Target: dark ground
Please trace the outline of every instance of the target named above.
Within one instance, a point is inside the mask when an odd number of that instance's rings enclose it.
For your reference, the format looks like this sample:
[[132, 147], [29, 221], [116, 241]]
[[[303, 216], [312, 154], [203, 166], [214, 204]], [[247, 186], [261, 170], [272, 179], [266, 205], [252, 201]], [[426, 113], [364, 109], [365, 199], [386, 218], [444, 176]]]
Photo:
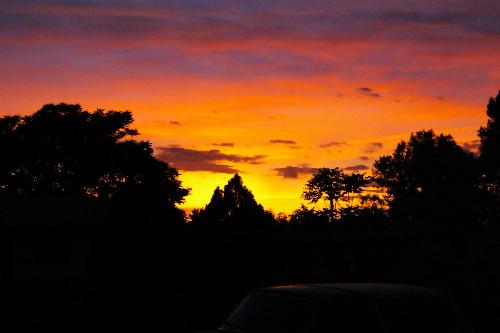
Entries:
[[60, 201], [57, 215], [50, 203], [9, 205], [3, 208], [0, 234], [2, 326], [12, 332], [46, 331], [51, 332], [191, 332], [216, 326], [247, 291], [257, 287], [298, 283], [331, 282], [393, 282], [435, 287], [446, 290], [454, 295], [471, 325], [479, 332], [495, 332], [499, 330], [498, 301], [500, 294], [499, 244], [500, 238], [494, 230], [480, 230], [465, 237], [442, 232], [428, 233], [424, 230], [412, 227], [304, 227], [276, 226], [262, 229], [206, 228], [173, 224], [146, 214], [126, 212], [118, 213], [88, 205], [73, 206]]

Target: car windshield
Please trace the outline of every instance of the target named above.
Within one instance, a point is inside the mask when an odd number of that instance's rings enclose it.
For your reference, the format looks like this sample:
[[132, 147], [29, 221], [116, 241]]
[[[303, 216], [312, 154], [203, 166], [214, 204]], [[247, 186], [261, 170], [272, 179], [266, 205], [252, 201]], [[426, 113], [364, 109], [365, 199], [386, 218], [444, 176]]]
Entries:
[[248, 295], [240, 304], [221, 328], [228, 331], [250, 333], [304, 333], [308, 331], [316, 309], [316, 304], [311, 301], [300, 299], [280, 297], [271, 295]]

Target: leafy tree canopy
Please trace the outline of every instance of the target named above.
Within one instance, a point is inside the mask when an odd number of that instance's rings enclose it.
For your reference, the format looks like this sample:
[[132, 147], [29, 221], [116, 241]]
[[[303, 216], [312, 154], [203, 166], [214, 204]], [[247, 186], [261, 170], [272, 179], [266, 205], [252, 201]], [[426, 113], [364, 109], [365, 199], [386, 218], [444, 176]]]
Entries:
[[312, 203], [317, 203], [321, 198], [329, 202], [329, 211], [330, 221], [334, 220], [339, 210], [338, 204], [341, 199], [347, 201], [351, 205], [355, 194], [362, 192], [363, 187], [367, 185], [368, 181], [364, 174], [352, 173], [354, 174], [347, 174], [337, 167], [332, 169], [328, 168], [320, 168], [308, 181], [303, 192], [302, 197], [306, 200]]
[[58, 195], [78, 197], [89, 197], [103, 200], [114, 199], [132, 198], [165, 207], [172, 207], [182, 202], [190, 190], [182, 187], [177, 171], [153, 156], [153, 151], [149, 142], [133, 140], [138, 131], [130, 127], [133, 121], [132, 114], [127, 111], [106, 111], [99, 109], [93, 113], [83, 110], [80, 105], [60, 104], [48, 104], [32, 115], [24, 116], [6, 116], [0, 119], [0, 154], [2, 161], [0, 165], [0, 193], [7, 196], [25, 196]]
[[460, 147], [450, 135], [437, 135], [430, 129], [429, 131], [421, 131], [411, 135], [409, 141], [403, 141], [398, 144], [393, 154], [389, 156], [383, 156], [375, 162], [375, 175], [381, 185], [385, 187], [392, 198], [390, 204], [394, 215], [411, 219], [420, 216], [433, 216], [437, 217], [450, 216], [458, 217], [465, 212], [471, 212], [470, 207], [474, 200], [478, 174], [477, 164], [474, 156]]
[[293, 225], [299, 225], [315, 227], [316, 226], [325, 225], [329, 224], [329, 211], [318, 211], [313, 208], [309, 209], [305, 205], [301, 205], [301, 207], [293, 211], [290, 217], [289, 223]]
[[487, 125], [480, 128], [478, 132], [481, 141], [480, 150], [480, 157], [485, 174], [488, 180], [500, 185], [500, 90], [496, 98], [491, 97], [487, 106], [486, 113], [488, 117]]

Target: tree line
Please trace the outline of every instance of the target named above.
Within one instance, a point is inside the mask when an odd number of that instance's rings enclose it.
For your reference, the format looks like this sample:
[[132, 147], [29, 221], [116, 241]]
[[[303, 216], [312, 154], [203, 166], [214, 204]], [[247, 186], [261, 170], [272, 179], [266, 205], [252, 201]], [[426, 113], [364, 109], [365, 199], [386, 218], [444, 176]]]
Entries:
[[[490, 98], [486, 112], [488, 119], [487, 124], [478, 130], [479, 142], [479, 152], [472, 152], [460, 146], [451, 135], [437, 134], [432, 130], [424, 130], [412, 133], [408, 141], [401, 141], [391, 155], [382, 156], [375, 161], [371, 177], [359, 172], [347, 173], [339, 168], [320, 168], [305, 184], [302, 198], [313, 204], [323, 199], [328, 207], [320, 210], [302, 205], [289, 216], [279, 213], [273, 221], [282, 224], [306, 225], [337, 224], [352, 222], [372, 223], [431, 224], [437, 228], [464, 231], [488, 225], [500, 218], [500, 91], [495, 98]], [[193, 223], [206, 224], [224, 224], [237, 223], [246, 218], [264, 223], [271, 221], [270, 214], [257, 204], [251, 193], [243, 184], [239, 175], [235, 175], [223, 190], [217, 188], [205, 208], [193, 211], [191, 218]]]
[[391, 155], [382, 156], [375, 161], [371, 177], [359, 172], [348, 173], [339, 168], [319, 168], [305, 184], [302, 198], [312, 204], [324, 199], [328, 207], [320, 210], [303, 205], [288, 216], [282, 213], [275, 215], [257, 203], [251, 191], [244, 185], [241, 177], [236, 173], [223, 188], [216, 187], [209, 203], [203, 208], [194, 210], [188, 217], [178, 207], [191, 190], [182, 185], [177, 170], [154, 156], [150, 142], [136, 139], [138, 131], [132, 127], [132, 114], [127, 111], [107, 111], [100, 109], [94, 112], [84, 111], [80, 105], [48, 104], [32, 115], [22, 116], [5, 116], [0, 119], [0, 195], [4, 202], [21, 199], [52, 198], [72, 198], [158, 213], [181, 222], [189, 221], [192, 225], [259, 226], [278, 224], [302, 225], [335, 224], [357, 221], [373, 221], [399, 223], [438, 223], [444, 226], [458, 228], [477, 227], [498, 219], [500, 214], [500, 91], [496, 98], [490, 98], [486, 109], [487, 124], [478, 130], [480, 144], [478, 154], [465, 150], [449, 135], [434, 133], [431, 129], [412, 133], [408, 141], [401, 141]]

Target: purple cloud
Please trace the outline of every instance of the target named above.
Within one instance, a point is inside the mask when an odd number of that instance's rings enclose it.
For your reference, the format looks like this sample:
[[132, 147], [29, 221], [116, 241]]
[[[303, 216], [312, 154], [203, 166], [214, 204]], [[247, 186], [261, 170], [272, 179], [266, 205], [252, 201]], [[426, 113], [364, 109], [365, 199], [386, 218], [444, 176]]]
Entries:
[[213, 146], [224, 147], [234, 147], [235, 144], [231, 142], [224, 142], [220, 143], [214, 143], [210, 144]]
[[272, 144], [282, 144], [295, 145], [296, 143], [296, 142], [292, 140], [279, 139], [276, 139], [268, 141]]
[[366, 87], [360, 87], [356, 89], [357, 92], [363, 95], [375, 98], [380, 98], [381, 96], [379, 93], [375, 92], [372, 88]]
[[299, 166], [289, 166], [281, 168], [278, 168], [272, 169], [277, 172], [278, 175], [284, 177], [282, 178], [286, 178], [295, 179], [299, 177], [299, 175], [308, 174], [312, 174], [316, 172], [317, 168], [308, 167], [307, 165], [303, 165]]
[[346, 171], [364, 171], [369, 169], [369, 167], [365, 165], [361, 164], [357, 165], [349, 166], [344, 168], [342, 168]]
[[178, 169], [186, 171], [207, 171], [219, 173], [234, 173], [239, 171], [229, 164], [221, 163], [223, 161], [236, 163], [255, 164], [260, 164], [266, 156], [262, 155], [247, 156], [232, 154], [227, 154], [223, 153], [219, 150], [199, 150], [176, 147], [168, 146], [170, 147], [160, 147], [156, 148], [156, 155], [159, 159], [171, 164]]
[[382, 150], [384, 146], [383, 143], [379, 142], [371, 142], [367, 144], [364, 149], [364, 152], [369, 154], [378, 152]]
[[322, 144], [320, 144], [319, 147], [323, 148], [336, 147], [345, 146], [349, 145], [349, 144], [345, 142], [333, 141], [328, 143]]

